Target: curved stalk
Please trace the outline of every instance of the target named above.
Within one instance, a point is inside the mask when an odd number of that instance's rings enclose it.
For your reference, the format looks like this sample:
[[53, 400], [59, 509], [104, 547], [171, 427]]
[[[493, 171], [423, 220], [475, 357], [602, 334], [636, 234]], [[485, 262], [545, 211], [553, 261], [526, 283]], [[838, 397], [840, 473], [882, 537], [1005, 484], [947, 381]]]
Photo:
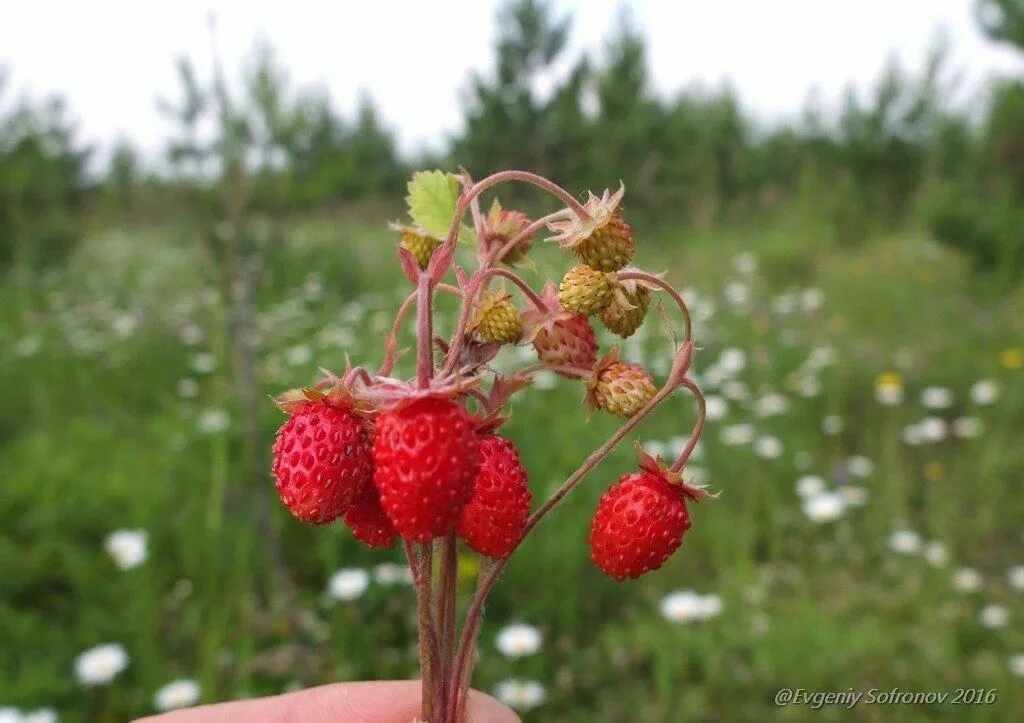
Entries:
[[[677, 354], [675, 363], [666, 383], [638, 413], [624, 423], [615, 434], [591, 454], [573, 474], [529, 517], [520, 541], [505, 558], [497, 561], [480, 586], [470, 605], [456, 656], [453, 681], [461, 681], [468, 664], [468, 658], [472, 655], [471, 640], [475, 640], [476, 629], [479, 625], [485, 600], [496, 582], [508, 559], [534, 527], [615, 448], [619, 442], [643, 420], [656, 407], [678, 388], [686, 383], [685, 374], [689, 366], [692, 347], [686, 344]], [[449, 711], [457, 710], [449, 700]]]
[[[568, 191], [551, 181], [536, 174], [519, 170], [508, 170], [493, 174], [476, 183], [471, 187], [463, 191], [457, 203], [456, 210], [443, 245], [450, 248], [456, 243], [459, 227], [465, 214], [469, 210], [474, 199], [490, 187], [507, 181], [518, 181], [528, 183], [544, 189], [562, 201], [576, 216], [585, 221], [591, 220], [589, 213]], [[448, 269], [442, 269], [435, 278], [441, 278]]]
[[537, 308], [543, 310], [547, 308], [541, 298], [517, 275], [509, 270], [496, 267], [489, 267], [481, 269], [474, 273], [464, 294], [464, 299], [456, 329], [453, 335], [451, 344], [443, 362], [442, 367], [445, 373], [452, 372], [462, 348], [466, 331], [476, 298], [485, 281], [494, 276], [500, 276], [511, 280]]
[[681, 471], [691, 455], [698, 442], [704, 427], [706, 419], [706, 400], [702, 391], [698, 385], [689, 379], [685, 379], [681, 385], [691, 391], [698, 401], [698, 414], [694, 428], [686, 445], [670, 469], [671, 472], [677, 473]]
[[692, 320], [690, 312], [682, 297], [674, 287], [659, 277], [642, 271], [634, 270], [618, 272], [617, 277], [620, 280], [628, 280], [632, 279], [644, 281], [658, 286], [669, 294], [679, 307], [684, 317], [684, 342], [689, 342], [692, 337]]
[[556, 220], [565, 216], [569, 213], [568, 209], [562, 209], [538, 219], [532, 222], [521, 231], [510, 239], [499, 249], [494, 253], [488, 263], [493, 264], [500, 263], [509, 252], [524, 239], [528, 237], [545, 226], [550, 222]]

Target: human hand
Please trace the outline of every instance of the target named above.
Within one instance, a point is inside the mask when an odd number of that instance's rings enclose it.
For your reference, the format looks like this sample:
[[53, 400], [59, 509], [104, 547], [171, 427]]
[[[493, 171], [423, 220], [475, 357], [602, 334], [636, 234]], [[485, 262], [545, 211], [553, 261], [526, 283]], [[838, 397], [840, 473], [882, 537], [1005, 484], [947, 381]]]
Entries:
[[[419, 718], [421, 686], [419, 681], [373, 681], [332, 684], [277, 696], [204, 706], [141, 719], [136, 723], [410, 723]], [[486, 694], [471, 690], [467, 711], [467, 723], [519, 723], [519, 719], [509, 708]]]

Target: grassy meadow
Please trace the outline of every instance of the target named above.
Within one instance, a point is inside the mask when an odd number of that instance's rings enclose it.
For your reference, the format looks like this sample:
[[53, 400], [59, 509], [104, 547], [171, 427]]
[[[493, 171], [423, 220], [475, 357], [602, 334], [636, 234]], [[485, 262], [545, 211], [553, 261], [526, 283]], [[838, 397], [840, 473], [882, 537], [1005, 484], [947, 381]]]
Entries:
[[[669, 456], [690, 432], [695, 406], [684, 396], [669, 401], [542, 524], [515, 557], [491, 598], [474, 686], [491, 693], [510, 681], [537, 681], [544, 691], [520, 702], [526, 721], [1015, 720], [1024, 715], [1024, 397], [1024, 318], [1021, 293], [995, 291], [954, 253], [912, 230], [841, 248], [815, 226], [782, 221], [764, 226], [707, 230], [637, 224], [638, 266], [666, 272], [693, 308], [698, 346], [693, 370], [709, 396], [709, 422], [690, 474], [722, 494], [691, 507], [693, 524], [679, 552], [659, 572], [622, 584], [603, 577], [589, 561], [586, 536], [600, 492], [635, 465], [632, 439]], [[239, 465], [244, 441], [224, 335], [225, 317], [193, 235], [180, 228], [97, 229], [66, 263], [18, 289], [8, 280], [0, 289], [0, 706], [53, 710], [64, 723], [122, 721], [155, 712], [157, 692], [174, 679], [196, 682], [203, 702], [272, 693], [331, 681], [412, 677], [417, 671], [414, 588], [403, 582], [401, 551], [369, 552], [340, 525], [317, 529], [296, 522], [277, 501], [269, 473], [253, 480]], [[256, 322], [260, 380], [266, 395], [315, 382], [318, 367], [342, 369], [346, 358], [375, 369], [395, 309], [407, 292], [384, 223], [400, 209], [361, 209], [332, 218], [301, 219], [289, 224], [286, 245], [268, 250]], [[611, 417], [586, 418], [579, 382], [544, 376], [518, 400], [505, 432], [519, 445], [537, 505], [618, 425]], [[772, 697], [781, 687], [817, 691], [997, 691], [991, 704], [776, 707]], [[660, 314], [652, 313], [642, 331], [623, 344], [624, 355], [664, 378], [672, 346]], [[123, 668], [109, 683], [84, 685], [76, 657], [108, 642], [124, 648]], [[528, 623], [541, 633], [539, 651], [515, 657], [495, 647], [498, 632], [511, 623]], [[258, 518], [260, 498], [268, 499], [290, 584], [277, 575]], [[569, 260], [549, 245], [540, 247], [530, 281], [560, 277]], [[282, 415], [268, 399], [259, 418], [267, 453]], [[121, 548], [108, 537], [117, 530], [144, 531], [145, 551]], [[508, 370], [531, 363], [530, 348], [504, 350], [497, 363]], [[474, 586], [476, 562], [468, 553], [459, 563], [467, 594]], [[451, 330], [454, 305], [442, 298], [441, 334]]]

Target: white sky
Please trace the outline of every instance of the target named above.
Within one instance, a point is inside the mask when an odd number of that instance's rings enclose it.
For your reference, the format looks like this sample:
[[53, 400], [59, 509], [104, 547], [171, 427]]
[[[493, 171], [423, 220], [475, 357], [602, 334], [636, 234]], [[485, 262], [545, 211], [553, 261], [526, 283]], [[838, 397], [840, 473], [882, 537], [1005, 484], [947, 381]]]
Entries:
[[[173, 2], [44, 2], [9, 2], [0, 17], [0, 64], [11, 66], [14, 88], [36, 94], [58, 90], [68, 96], [86, 138], [106, 143], [123, 134], [152, 154], [160, 150], [170, 128], [154, 107], [156, 97], [177, 95], [173, 59], [185, 52], [206, 68], [210, 56], [206, 14], [216, 11], [221, 52], [228, 68], [237, 68], [258, 36], [269, 38], [298, 84], [326, 84], [340, 109], [351, 110], [361, 89], [369, 90], [406, 151], [436, 145], [459, 127], [458, 101], [470, 68], [490, 68], [495, 31], [495, 0], [369, 0], [322, 2], [284, 2], [177, 0]], [[846, 81], [869, 88], [890, 54], [896, 53], [910, 70], [920, 68], [928, 48], [941, 29], [951, 42], [953, 66], [962, 71], [966, 98], [994, 71], [1024, 72], [1024, 64], [1012, 51], [992, 45], [977, 28], [970, 0], [635, 0], [555, 0], [559, 12], [573, 12], [572, 55], [584, 49], [600, 52], [621, 6], [627, 6], [648, 37], [650, 65], [657, 89], [664, 94], [696, 82], [714, 86], [729, 78], [745, 104], [768, 120], [797, 116], [811, 88], [817, 87], [826, 102], [836, 102]]]

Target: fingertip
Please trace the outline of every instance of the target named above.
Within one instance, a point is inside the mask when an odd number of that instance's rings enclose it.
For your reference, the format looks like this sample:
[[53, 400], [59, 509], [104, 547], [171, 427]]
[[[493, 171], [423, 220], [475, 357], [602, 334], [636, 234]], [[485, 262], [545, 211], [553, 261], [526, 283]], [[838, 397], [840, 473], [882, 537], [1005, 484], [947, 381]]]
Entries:
[[521, 723], [521, 719], [508, 707], [490, 695], [477, 691], [473, 689], [470, 693], [467, 708], [468, 723]]

